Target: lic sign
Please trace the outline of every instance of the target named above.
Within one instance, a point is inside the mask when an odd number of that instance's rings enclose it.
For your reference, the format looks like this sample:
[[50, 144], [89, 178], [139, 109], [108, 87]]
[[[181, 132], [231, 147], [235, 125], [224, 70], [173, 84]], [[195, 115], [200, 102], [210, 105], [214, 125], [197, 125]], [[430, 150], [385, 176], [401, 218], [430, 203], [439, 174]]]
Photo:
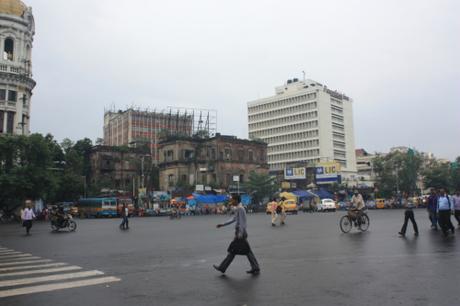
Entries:
[[302, 179], [306, 179], [306, 168], [302, 167], [298, 167], [300, 168], [285, 168], [285, 175], [284, 175], [286, 180]]
[[315, 175], [317, 184], [322, 184], [334, 183], [339, 182], [339, 176], [338, 174], [340, 170], [340, 163], [334, 162], [323, 162], [325, 163], [321, 163], [317, 164], [315, 171]]

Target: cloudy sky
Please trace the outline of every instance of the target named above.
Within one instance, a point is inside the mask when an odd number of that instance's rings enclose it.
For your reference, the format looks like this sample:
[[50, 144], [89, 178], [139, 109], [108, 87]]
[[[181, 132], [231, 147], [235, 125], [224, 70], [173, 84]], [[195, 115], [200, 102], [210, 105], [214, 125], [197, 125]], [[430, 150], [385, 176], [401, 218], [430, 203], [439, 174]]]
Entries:
[[87, 137], [94, 140], [102, 135], [104, 108], [114, 104], [118, 108], [134, 105], [160, 109], [170, 106], [178, 106], [216, 109], [218, 113], [218, 131], [247, 138], [247, 101], [272, 95], [275, 86], [283, 84], [288, 78], [302, 77], [302, 70], [310, 78], [343, 92], [354, 99], [354, 117], [356, 146], [372, 151], [386, 151], [393, 146], [406, 145], [450, 159], [460, 155], [460, 1], [425, 0], [345, 1], [341, 0], [299, 1], [186, 0], [182, 1], [122, 0], [24, 0], [33, 8], [36, 24], [36, 33], [33, 51], [34, 77], [38, 84], [34, 91], [32, 115], [33, 132], [51, 133], [59, 139], [68, 137], [74, 140]]

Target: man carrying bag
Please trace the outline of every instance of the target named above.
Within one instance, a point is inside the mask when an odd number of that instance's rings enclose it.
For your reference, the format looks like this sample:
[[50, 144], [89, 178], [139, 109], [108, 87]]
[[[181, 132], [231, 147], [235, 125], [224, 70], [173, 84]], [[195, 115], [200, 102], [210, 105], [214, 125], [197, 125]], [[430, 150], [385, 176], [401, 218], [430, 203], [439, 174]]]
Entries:
[[236, 195], [232, 197], [231, 205], [236, 206], [236, 211], [234, 217], [226, 222], [222, 224], [218, 224], [217, 227], [218, 228], [229, 225], [230, 224], [235, 223], [235, 238], [230, 244], [227, 250], [228, 254], [226, 258], [222, 262], [219, 266], [213, 265], [214, 268], [222, 273], [226, 273], [225, 272], [233, 260], [236, 255], [246, 255], [248, 259], [252, 269], [246, 272], [255, 275], [260, 273], [260, 269], [257, 260], [254, 255], [251, 249], [247, 240], [247, 233], [246, 229], [247, 225], [246, 218], [246, 212], [244, 208], [240, 202], [240, 197]]

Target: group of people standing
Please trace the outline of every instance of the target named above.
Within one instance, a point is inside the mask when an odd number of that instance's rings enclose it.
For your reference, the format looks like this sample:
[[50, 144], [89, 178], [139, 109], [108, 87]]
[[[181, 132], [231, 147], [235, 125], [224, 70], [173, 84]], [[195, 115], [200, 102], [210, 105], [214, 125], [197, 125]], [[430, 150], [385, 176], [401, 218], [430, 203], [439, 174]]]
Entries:
[[451, 220], [451, 215], [454, 215], [457, 221], [459, 228], [460, 226], [460, 190], [456, 191], [455, 195], [450, 196], [445, 188], [440, 188], [438, 193], [435, 189], [431, 189], [430, 195], [428, 199], [428, 203], [427, 207], [429, 218], [431, 222], [431, 226], [433, 230], [438, 230], [438, 224], [441, 229], [444, 235], [447, 236], [449, 235], [449, 230], [453, 235], [455, 232], [455, 228]]
[[[445, 188], [440, 188], [438, 192], [433, 187], [427, 200], [427, 208], [429, 219], [431, 223], [431, 228], [434, 230], [438, 230], [438, 226], [446, 237], [450, 234], [455, 234], [455, 228], [451, 220], [451, 215], [454, 215], [460, 228], [460, 190], [458, 190], [454, 196], [450, 196]], [[415, 207], [413, 203], [408, 202], [404, 205], [406, 206], [404, 223], [400, 232], [398, 234], [405, 237], [408, 221], [411, 221], [414, 229], [414, 233], [417, 237], [419, 233], [417, 224], [415, 220], [413, 209]]]

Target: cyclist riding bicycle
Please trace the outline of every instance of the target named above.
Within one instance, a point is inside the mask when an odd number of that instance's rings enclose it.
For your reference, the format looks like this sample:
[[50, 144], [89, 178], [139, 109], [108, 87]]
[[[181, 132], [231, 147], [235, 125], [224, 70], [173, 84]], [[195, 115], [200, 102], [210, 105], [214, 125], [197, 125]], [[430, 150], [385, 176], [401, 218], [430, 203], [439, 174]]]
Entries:
[[357, 191], [359, 190], [355, 190], [351, 200], [352, 206], [351, 210], [348, 211], [349, 216], [354, 220], [358, 220], [358, 224], [359, 223], [365, 207], [364, 201], [362, 195]]

